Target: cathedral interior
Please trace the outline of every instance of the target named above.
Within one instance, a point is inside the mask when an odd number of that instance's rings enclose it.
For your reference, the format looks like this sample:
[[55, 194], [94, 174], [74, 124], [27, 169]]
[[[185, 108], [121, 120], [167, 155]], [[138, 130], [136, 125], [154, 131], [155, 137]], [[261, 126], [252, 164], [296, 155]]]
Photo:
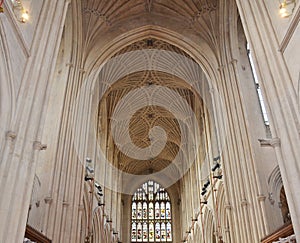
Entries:
[[0, 0], [0, 187], [0, 243], [134, 243], [138, 242], [199, 243], [276, 243], [300, 242], [300, 0], [263, 1], [259, 0], [14, 0]]

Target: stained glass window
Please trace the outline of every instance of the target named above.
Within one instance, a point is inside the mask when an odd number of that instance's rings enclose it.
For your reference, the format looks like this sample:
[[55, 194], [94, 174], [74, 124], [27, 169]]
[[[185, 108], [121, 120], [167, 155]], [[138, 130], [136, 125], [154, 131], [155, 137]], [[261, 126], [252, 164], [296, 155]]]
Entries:
[[131, 224], [131, 242], [167, 242], [172, 243], [172, 223], [171, 204], [169, 196], [166, 190], [159, 184], [153, 181], [149, 181], [144, 183], [141, 187], [137, 189], [133, 196], [132, 201]]

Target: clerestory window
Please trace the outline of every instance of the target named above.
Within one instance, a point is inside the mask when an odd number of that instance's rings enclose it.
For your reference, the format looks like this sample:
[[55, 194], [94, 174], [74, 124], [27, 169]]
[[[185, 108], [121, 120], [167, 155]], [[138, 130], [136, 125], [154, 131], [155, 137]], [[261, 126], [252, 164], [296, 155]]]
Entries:
[[259, 101], [261, 109], [264, 122], [266, 126], [269, 126], [269, 121], [265, 105], [263, 98], [263, 97], [260, 86], [258, 80], [254, 64], [250, 49], [250, 46], [248, 42], [247, 44], [247, 51], [250, 64], [254, 80], [255, 81], [256, 89], [258, 96]]
[[144, 183], [141, 187], [137, 189], [132, 198], [131, 226], [131, 242], [168, 242], [172, 243], [172, 222], [171, 203], [170, 198], [166, 190], [159, 184], [151, 180]]

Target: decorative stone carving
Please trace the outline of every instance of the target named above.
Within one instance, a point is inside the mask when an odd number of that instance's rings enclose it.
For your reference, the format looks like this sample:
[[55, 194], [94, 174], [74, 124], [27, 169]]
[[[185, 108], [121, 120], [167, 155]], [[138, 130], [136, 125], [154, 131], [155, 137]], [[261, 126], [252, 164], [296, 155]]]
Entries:
[[46, 197], [44, 200], [46, 204], [51, 204], [53, 200], [51, 197]]
[[47, 149], [47, 145], [45, 144], [40, 143], [42, 142], [36, 141], [33, 143], [33, 149], [36, 150], [46, 150]]
[[279, 147], [280, 145], [280, 139], [278, 138], [274, 138], [270, 139], [258, 139], [258, 140], [260, 143], [261, 147], [267, 147], [269, 146], [274, 147]]
[[17, 136], [15, 132], [11, 131], [7, 131], [6, 134], [6, 139], [8, 139], [12, 141], [15, 140], [16, 136]]

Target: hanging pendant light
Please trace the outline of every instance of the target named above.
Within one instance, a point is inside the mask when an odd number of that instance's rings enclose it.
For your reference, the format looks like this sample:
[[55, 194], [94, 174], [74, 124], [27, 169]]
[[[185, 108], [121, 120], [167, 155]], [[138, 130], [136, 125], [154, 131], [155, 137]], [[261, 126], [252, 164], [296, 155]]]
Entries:
[[22, 23], [26, 23], [29, 19], [29, 13], [24, 7], [21, 0], [12, 0], [13, 11], [17, 20]]
[[0, 0], [0, 13], [3, 13], [4, 12], [3, 5], [2, 7], [4, 0]]
[[295, 0], [283, 0], [280, 4], [279, 9], [279, 13], [282, 18], [285, 18], [291, 16], [293, 12], [295, 5]]

